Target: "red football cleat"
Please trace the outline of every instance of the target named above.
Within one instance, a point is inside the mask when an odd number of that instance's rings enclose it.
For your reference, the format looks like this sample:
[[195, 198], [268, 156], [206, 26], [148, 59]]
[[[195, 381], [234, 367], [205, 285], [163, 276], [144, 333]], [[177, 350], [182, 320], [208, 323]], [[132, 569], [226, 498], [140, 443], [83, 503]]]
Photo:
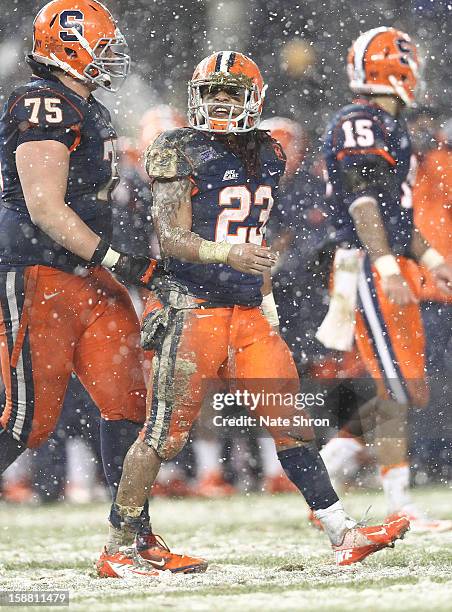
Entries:
[[194, 495], [202, 497], [213, 498], [227, 497], [237, 493], [235, 487], [225, 481], [220, 471], [214, 471], [205, 475], [197, 485], [195, 485], [194, 491]]
[[138, 535], [136, 542], [137, 550], [140, 556], [152, 565], [155, 569], [162, 570], [168, 570], [174, 573], [190, 573], [205, 572], [209, 563], [203, 559], [175, 553], [171, 552], [169, 548], [160, 536], [151, 533], [147, 535]]
[[410, 521], [405, 516], [381, 525], [364, 527], [356, 526], [346, 531], [342, 543], [337, 546], [332, 545], [335, 553], [335, 560], [337, 565], [349, 565], [361, 561], [368, 556], [386, 547], [393, 547], [396, 539], [402, 539], [410, 527]]
[[105, 548], [96, 564], [96, 569], [99, 576], [103, 578], [131, 578], [144, 577], [157, 578], [161, 575], [154, 567], [140, 556], [134, 548], [130, 548], [114, 553], [109, 553]]
[[410, 523], [410, 529], [416, 533], [423, 533], [432, 532], [441, 533], [452, 530], [452, 520], [444, 519], [434, 519], [422, 513], [416, 507], [412, 506], [409, 508], [403, 509], [400, 511], [390, 515], [384, 520], [389, 521], [397, 520], [399, 518], [404, 517], [408, 519]]

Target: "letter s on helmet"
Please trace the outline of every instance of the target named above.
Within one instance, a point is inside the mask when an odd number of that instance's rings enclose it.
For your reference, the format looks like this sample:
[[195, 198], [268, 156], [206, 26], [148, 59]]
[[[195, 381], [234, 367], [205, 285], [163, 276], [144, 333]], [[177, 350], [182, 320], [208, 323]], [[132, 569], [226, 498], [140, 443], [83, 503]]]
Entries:
[[363, 33], [353, 44], [349, 51], [347, 63], [347, 69], [350, 87], [353, 92], [367, 94], [396, 96], [408, 106], [413, 106], [416, 99], [416, 86], [420, 84], [420, 63], [415, 45], [407, 34], [394, 28], [384, 27], [378, 27]]
[[[266, 90], [261, 73], [255, 62], [241, 53], [230, 51], [221, 51], [213, 54], [202, 60], [195, 69], [192, 79], [188, 85], [188, 118], [190, 126], [199, 130], [213, 132], [239, 133], [251, 131], [259, 125]], [[223, 86], [240, 87], [244, 89], [244, 103], [238, 116], [232, 117], [235, 105], [231, 105], [229, 117], [225, 118], [216, 118], [211, 116], [209, 112], [210, 108], [213, 104], [204, 103], [202, 95], [202, 87]]]
[[86, 83], [91, 83], [109, 91], [117, 91], [127, 75], [130, 67], [130, 58], [127, 52], [127, 44], [108, 9], [96, 0], [52, 0], [41, 9], [34, 22], [33, 30], [33, 50], [31, 56], [35, 61], [50, 67], [56, 67], [73, 77]]

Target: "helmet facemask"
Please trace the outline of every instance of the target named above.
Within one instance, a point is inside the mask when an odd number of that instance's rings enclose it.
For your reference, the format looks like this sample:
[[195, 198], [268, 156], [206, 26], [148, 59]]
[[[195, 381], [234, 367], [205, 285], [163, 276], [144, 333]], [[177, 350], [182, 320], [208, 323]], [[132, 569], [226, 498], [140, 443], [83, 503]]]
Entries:
[[110, 38], [104, 37], [99, 39], [92, 50], [88, 42], [74, 29], [74, 33], [79, 40], [81, 45], [93, 58], [92, 62], [88, 64], [84, 70], [83, 75], [87, 80], [99, 87], [111, 92], [117, 92], [127, 77], [130, 67], [130, 58], [126, 41], [119, 29], [116, 29], [114, 37]]
[[[220, 72], [214, 72], [205, 79], [198, 79], [190, 81], [188, 85], [188, 113], [189, 125], [194, 128], [203, 131], [222, 133], [244, 133], [255, 129], [259, 125], [266, 86], [260, 91], [251, 78], [239, 73], [227, 74]], [[205, 102], [202, 96], [214, 87], [237, 88], [243, 91], [242, 103]], [[223, 106], [230, 111], [228, 117], [218, 117], [212, 116], [213, 108]], [[240, 109], [239, 113], [235, 115], [236, 109]]]
[[[77, 29], [71, 27], [70, 33], [76, 36], [82, 48], [92, 59], [86, 66], [82, 73], [78, 71], [68, 63], [59, 58], [50, 50], [49, 59], [39, 53], [33, 52], [32, 57], [40, 63], [59, 68], [76, 79], [93, 84], [105, 90], [112, 92], [117, 92], [127, 77], [130, 67], [130, 58], [126, 41], [119, 29], [115, 29], [115, 36], [111, 38], [105, 37], [100, 38], [92, 49], [88, 40], [81, 35]], [[65, 53], [79, 54], [76, 50], [68, 48]]]

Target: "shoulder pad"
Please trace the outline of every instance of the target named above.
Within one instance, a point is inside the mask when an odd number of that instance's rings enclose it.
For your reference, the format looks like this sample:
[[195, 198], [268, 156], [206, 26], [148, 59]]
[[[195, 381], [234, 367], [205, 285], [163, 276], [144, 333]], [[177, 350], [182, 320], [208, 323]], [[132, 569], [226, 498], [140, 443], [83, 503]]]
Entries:
[[382, 155], [391, 165], [396, 163], [389, 151], [391, 142], [388, 127], [378, 112], [373, 109], [356, 105], [347, 107], [335, 117], [329, 129], [332, 137], [331, 146], [337, 156], [359, 155], [366, 156]]
[[84, 111], [79, 104], [59, 90], [58, 86], [54, 87], [50, 82], [41, 86], [28, 87], [17, 90], [10, 99], [9, 112], [14, 121], [27, 127], [38, 127], [45, 130], [68, 128], [81, 123], [84, 118]]
[[187, 138], [190, 134], [182, 128], [162, 132], [156, 139], [146, 150], [144, 155], [146, 172], [152, 178], [161, 178], [166, 179], [187, 177], [194, 173], [188, 158], [185, 153], [185, 149], [187, 142]]

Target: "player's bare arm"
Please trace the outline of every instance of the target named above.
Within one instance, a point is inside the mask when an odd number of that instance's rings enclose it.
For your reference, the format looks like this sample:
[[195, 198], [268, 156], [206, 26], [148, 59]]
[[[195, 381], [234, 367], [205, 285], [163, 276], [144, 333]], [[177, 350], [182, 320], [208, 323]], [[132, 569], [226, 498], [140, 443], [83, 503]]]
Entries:
[[411, 247], [411, 253], [418, 262], [426, 266], [432, 273], [435, 279], [437, 285], [440, 290], [448, 295], [452, 295], [452, 266], [446, 262], [444, 257], [435, 249], [431, 247], [429, 243], [423, 236], [419, 229], [415, 227]]
[[262, 247], [252, 244], [231, 245], [227, 243], [217, 243], [203, 239], [197, 234], [191, 231], [192, 219], [191, 197], [192, 183], [187, 177], [165, 180], [155, 180], [153, 186], [153, 218], [162, 252], [165, 257], [174, 257], [180, 260], [196, 263], [226, 263], [241, 272], [257, 275], [262, 274], [274, 264], [275, 257], [268, 247]]
[[100, 239], [65, 202], [69, 167], [70, 152], [65, 145], [52, 139], [48, 141], [36, 141], [23, 143], [18, 147], [16, 155], [16, 162], [20, 180], [29, 212], [33, 222], [43, 231], [59, 244], [68, 250], [89, 262], [98, 244]]
[[191, 191], [192, 185], [188, 178], [176, 178], [165, 180], [155, 180], [153, 187], [153, 200], [152, 215], [162, 253], [165, 257], [174, 257], [184, 261], [199, 262], [199, 250], [203, 239], [191, 231], [192, 221]]
[[401, 274], [390, 249], [381, 215], [377, 201], [371, 197], [362, 197], [354, 201], [350, 208], [350, 213], [354, 221], [356, 231], [372, 262], [377, 268], [382, 276], [385, 293], [392, 302], [402, 306], [417, 302], [406, 281]]
[[133, 283], [146, 286], [152, 276], [156, 262], [147, 258], [131, 256], [114, 250], [91, 229], [65, 201], [70, 163], [70, 152], [64, 144], [53, 140], [25, 142], [19, 145], [16, 154], [16, 164], [27, 207], [33, 223], [60, 245], [86, 261], [103, 265], [111, 269], [124, 279]]

